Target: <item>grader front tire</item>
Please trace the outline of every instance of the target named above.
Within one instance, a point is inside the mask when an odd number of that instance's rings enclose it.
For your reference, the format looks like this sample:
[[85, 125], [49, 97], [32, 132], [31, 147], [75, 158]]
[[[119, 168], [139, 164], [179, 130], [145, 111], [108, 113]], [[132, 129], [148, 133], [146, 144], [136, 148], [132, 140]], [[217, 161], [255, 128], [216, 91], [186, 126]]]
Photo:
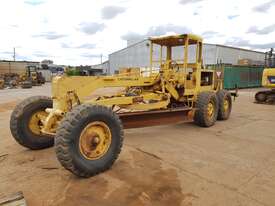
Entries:
[[16, 106], [11, 115], [10, 122], [10, 130], [15, 140], [21, 145], [30, 149], [35, 150], [47, 148], [53, 146], [54, 142], [54, 137], [40, 133], [40, 129], [41, 121], [38, 116], [42, 117], [47, 115], [45, 111], [46, 108], [52, 108], [52, 99], [48, 97], [44, 96], [34, 96], [29, 98], [28, 98], [23, 101]]
[[216, 94], [213, 92], [201, 92], [198, 96], [196, 104], [196, 110], [194, 118], [195, 123], [199, 126], [204, 127], [209, 127], [214, 125], [217, 119], [218, 111], [218, 100]]
[[76, 175], [82, 177], [90, 177], [109, 169], [115, 161], [120, 153], [123, 141], [123, 127], [119, 118], [112, 110], [106, 107], [97, 105], [88, 105], [84, 104], [75, 107], [71, 112], [67, 113], [63, 120], [61, 122], [57, 130], [55, 141], [55, 149], [57, 157], [62, 166]]

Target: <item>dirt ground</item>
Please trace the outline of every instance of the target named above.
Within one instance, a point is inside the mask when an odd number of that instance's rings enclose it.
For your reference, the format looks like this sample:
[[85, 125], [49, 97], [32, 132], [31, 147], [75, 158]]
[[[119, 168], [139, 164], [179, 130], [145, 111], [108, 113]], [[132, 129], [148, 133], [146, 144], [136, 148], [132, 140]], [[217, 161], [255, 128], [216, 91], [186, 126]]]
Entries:
[[95, 177], [84, 179], [78, 178], [62, 168], [55, 156], [53, 148], [37, 151], [31, 151], [17, 144], [13, 139], [9, 130], [9, 118], [12, 110], [16, 103], [26, 97], [34, 95], [50, 95], [50, 84], [30, 89], [0, 90], [0, 197], [22, 190], [29, 206], [50, 205], [82, 205], [119, 206], [123, 205], [132, 206], [148, 205], [217, 206], [225, 205], [232, 206], [275, 206], [275, 133], [274, 126], [275, 106], [254, 104], [253, 97], [257, 89], [240, 91], [240, 97], [234, 102], [232, 115], [228, 121], [218, 122], [212, 128], [200, 128], [191, 123], [184, 123], [138, 129], [125, 130], [125, 143], [121, 154], [118, 160], [110, 170]]

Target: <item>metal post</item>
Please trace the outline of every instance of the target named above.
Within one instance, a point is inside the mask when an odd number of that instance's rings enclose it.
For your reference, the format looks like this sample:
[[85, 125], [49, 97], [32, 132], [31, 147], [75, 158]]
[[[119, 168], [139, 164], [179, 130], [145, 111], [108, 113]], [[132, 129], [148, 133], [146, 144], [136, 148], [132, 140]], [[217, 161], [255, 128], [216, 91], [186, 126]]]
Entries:
[[172, 50], [171, 46], [167, 46], [167, 56], [166, 60], [171, 60], [172, 56]]
[[[188, 36], [185, 40], [184, 45], [184, 63], [183, 61], [184, 69], [185, 77], [187, 77], [187, 70], [188, 56], [188, 42], [189, 44]], [[187, 86], [187, 82], [185, 80], [184, 84], [184, 88], [188, 87]]]
[[199, 62], [199, 42], [197, 42], [196, 47], [196, 62]]
[[162, 54], [163, 46], [161, 44], [160, 51], [160, 67], [162, 63]]
[[150, 46], [150, 76], [152, 73], [153, 59], [153, 44], [151, 41]]
[[184, 48], [185, 46], [184, 53], [184, 65], [185, 73], [187, 73], [187, 69], [188, 59], [188, 43], [189, 39], [187, 37], [185, 40]]

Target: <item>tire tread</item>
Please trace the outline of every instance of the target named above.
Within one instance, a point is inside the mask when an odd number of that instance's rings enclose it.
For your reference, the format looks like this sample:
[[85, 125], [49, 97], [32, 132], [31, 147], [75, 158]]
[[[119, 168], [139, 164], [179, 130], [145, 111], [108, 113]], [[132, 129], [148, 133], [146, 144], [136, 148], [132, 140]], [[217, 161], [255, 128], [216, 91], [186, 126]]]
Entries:
[[18, 127], [20, 123], [19, 121], [19, 117], [23, 115], [24, 111], [24, 110], [28, 105], [41, 101], [41, 100], [46, 101], [51, 101], [53, 100], [49, 97], [45, 96], [32, 96], [34, 97], [30, 97], [24, 100], [17, 105], [13, 111], [10, 118], [10, 130], [14, 138], [19, 144], [23, 146], [34, 150], [39, 149], [45, 148], [53, 145], [53, 143], [47, 146], [37, 145], [31, 145], [22, 139], [20, 134], [19, 127]]
[[[197, 125], [203, 127], [209, 127], [213, 125], [214, 123], [215, 122], [211, 123], [207, 122], [207, 112], [205, 108], [206, 104], [208, 104], [208, 103], [212, 97], [214, 97], [217, 104], [217, 98], [215, 93], [213, 92], [201, 92], [198, 96], [196, 104], [196, 109], [197, 109], [195, 113], [194, 120]], [[217, 114], [214, 115], [217, 116]], [[215, 118], [216, 120], [216, 117]]]
[[[121, 122], [118, 116], [110, 109], [106, 107], [99, 105], [93, 105], [83, 104], [78, 106], [77, 106], [63, 118], [57, 130], [55, 141], [55, 147], [56, 155], [59, 161], [64, 168], [70, 171], [74, 174], [81, 177], [90, 177], [107, 170], [112, 166], [121, 151], [122, 146], [123, 142], [123, 127]], [[119, 151], [113, 156], [112, 161], [99, 170], [89, 171], [85, 171], [76, 166], [73, 161], [72, 157], [69, 150], [70, 146], [70, 143], [74, 137], [70, 133], [76, 125], [83, 117], [94, 111], [107, 114], [113, 119], [119, 123], [120, 131], [120, 140]]]

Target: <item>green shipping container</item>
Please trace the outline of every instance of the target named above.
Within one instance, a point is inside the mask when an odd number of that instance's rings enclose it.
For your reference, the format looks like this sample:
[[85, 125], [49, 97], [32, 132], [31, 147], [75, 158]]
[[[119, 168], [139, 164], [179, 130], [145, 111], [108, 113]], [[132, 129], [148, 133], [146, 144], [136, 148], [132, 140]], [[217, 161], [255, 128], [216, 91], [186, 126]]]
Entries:
[[243, 88], [248, 88], [259, 87], [261, 86], [262, 74], [264, 69], [263, 67], [247, 66], [231, 66], [225, 65], [223, 66], [224, 82], [224, 88], [226, 89]]

